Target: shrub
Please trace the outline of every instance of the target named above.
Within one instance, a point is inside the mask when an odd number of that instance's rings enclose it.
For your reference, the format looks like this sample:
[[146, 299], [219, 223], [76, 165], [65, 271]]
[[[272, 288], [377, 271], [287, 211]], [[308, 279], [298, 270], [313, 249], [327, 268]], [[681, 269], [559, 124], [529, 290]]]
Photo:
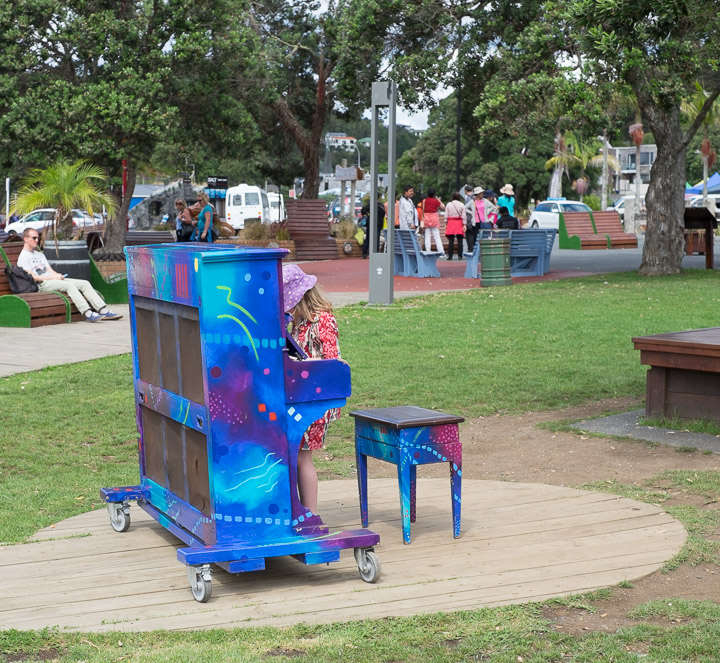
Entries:
[[343, 216], [338, 223], [332, 224], [331, 231], [331, 235], [339, 239], [352, 239], [357, 231], [357, 224], [348, 216]]
[[254, 241], [268, 241], [270, 238], [269, 226], [258, 222], [247, 223], [243, 230], [238, 234], [243, 240]]
[[586, 204], [594, 211], [599, 211], [601, 208], [601, 200], [599, 196], [595, 194], [589, 194], [584, 196], [583, 201]]
[[269, 237], [277, 241], [286, 241], [291, 240], [290, 233], [287, 226], [287, 220], [282, 222], [275, 222], [270, 225], [269, 230]]

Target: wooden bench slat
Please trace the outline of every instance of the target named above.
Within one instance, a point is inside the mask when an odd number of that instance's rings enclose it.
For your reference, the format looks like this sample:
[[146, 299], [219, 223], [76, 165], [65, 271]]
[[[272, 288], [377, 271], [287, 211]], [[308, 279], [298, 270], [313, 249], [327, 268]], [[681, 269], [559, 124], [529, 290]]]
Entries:
[[592, 213], [595, 226], [598, 233], [606, 236], [608, 241], [609, 248], [636, 248], [638, 243], [637, 238], [634, 234], [625, 232], [621, 223], [619, 215], [616, 211], [598, 211]]
[[595, 231], [592, 218], [588, 212], [569, 212], [565, 213], [560, 213], [559, 230], [560, 239], [559, 246], [564, 249], [608, 249], [608, 241], [606, 237], [598, 235]]

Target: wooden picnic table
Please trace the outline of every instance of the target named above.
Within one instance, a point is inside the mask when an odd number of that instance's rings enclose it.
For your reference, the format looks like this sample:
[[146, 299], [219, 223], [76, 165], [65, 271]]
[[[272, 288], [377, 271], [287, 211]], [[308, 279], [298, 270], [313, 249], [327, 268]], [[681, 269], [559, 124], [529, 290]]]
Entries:
[[651, 367], [647, 374], [646, 395], [646, 416], [650, 418], [677, 418], [685, 420], [708, 420], [720, 422], [720, 326], [706, 329], [699, 329], [632, 338], [636, 350], [641, 350], [641, 363]]

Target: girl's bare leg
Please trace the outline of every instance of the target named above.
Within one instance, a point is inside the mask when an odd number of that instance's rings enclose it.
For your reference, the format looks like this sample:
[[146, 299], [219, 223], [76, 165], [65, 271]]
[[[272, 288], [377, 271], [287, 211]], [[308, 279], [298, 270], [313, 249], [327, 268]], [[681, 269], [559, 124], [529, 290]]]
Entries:
[[312, 458], [312, 451], [308, 450], [300, 450], [298, 454], [298, 488], [300, 501], [308, 510], [317, 515], [318, 499], [318, 476]]

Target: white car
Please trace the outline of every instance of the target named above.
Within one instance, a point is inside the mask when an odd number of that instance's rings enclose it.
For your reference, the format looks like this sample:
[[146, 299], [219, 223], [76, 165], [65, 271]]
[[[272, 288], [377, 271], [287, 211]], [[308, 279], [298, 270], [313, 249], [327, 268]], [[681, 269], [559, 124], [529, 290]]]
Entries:
[[590, 212], [591, 208], [582, 202], [567, 200], [550, 200], [539, 203], [531, 214], [526, 227], [532, 228], [549, 229], [559, 229], [559, 213], [576, 212]]
[[[617, 212], [622, 222], [624, 222], [624, 218], [625, 206], [626, 202], [631, 200], [634, 201], [636, 196], [623, 196], [614, 202], [612, 209]], [[646, 214], [645, 200], [643, 196], [640, 201], [640, 207], [639, 214]]]
[[[8, 224], [5, 230], [10, 235], [22, 235], [25, 229], [30, 228], [40, 231], [52, 226], [55, 213], [55, 209], [49, 208], [38, 209], [24, 216], [19, 220], [13, 223]], [[88, 214], [76, 209], [72, 209], [73, 225], [83, 227], [94, 225], [94, 220]]]

